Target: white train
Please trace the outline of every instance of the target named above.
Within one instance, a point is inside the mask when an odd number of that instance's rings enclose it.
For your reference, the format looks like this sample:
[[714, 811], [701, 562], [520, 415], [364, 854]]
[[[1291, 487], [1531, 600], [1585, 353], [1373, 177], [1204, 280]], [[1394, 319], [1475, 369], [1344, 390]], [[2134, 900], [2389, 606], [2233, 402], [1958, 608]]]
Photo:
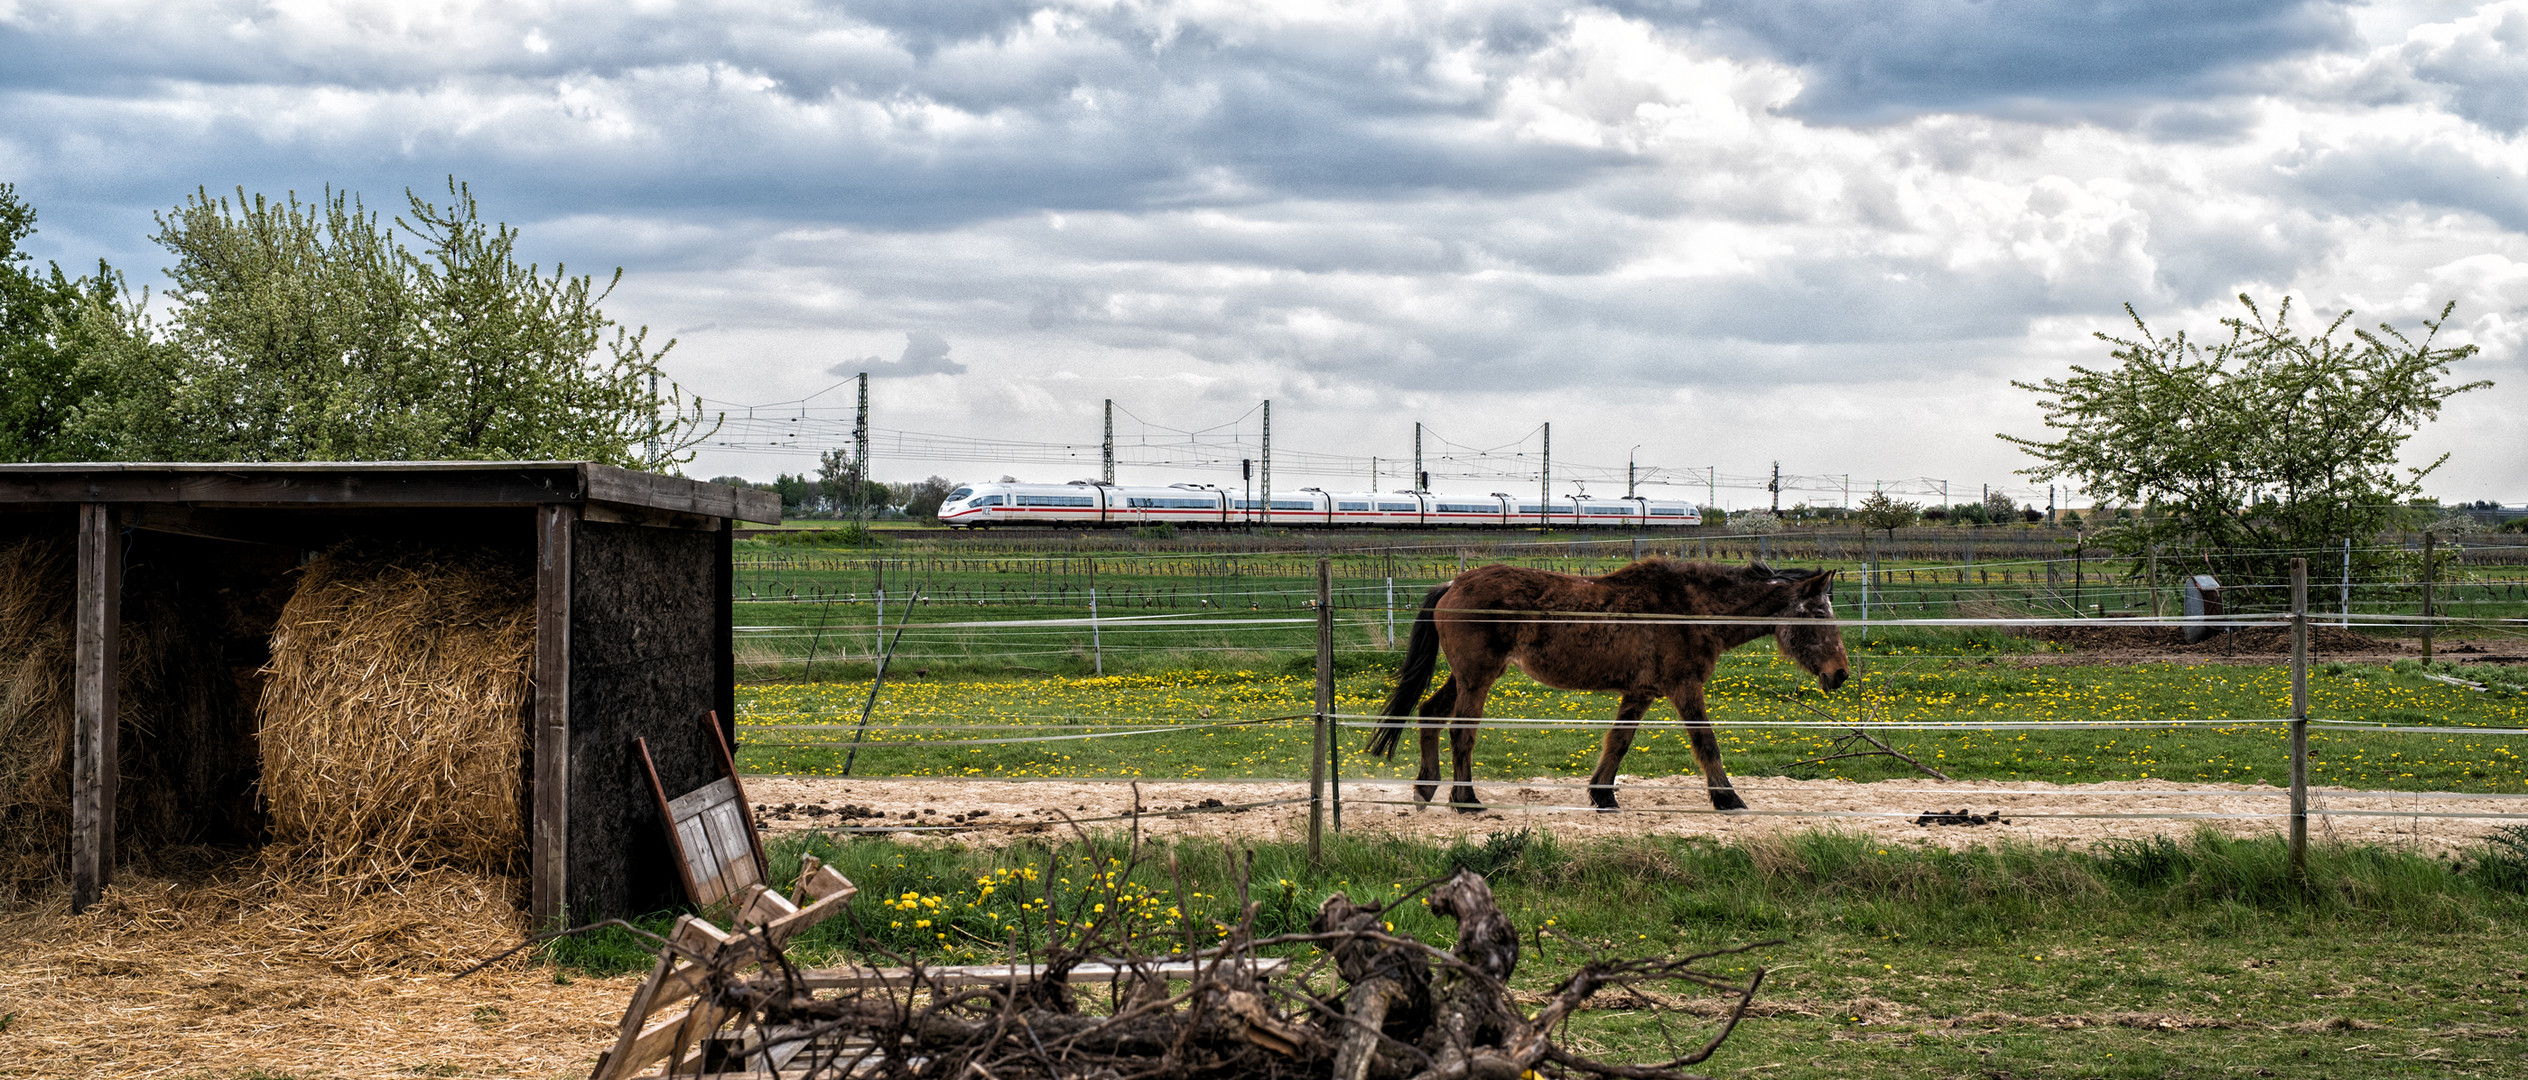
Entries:
[[1130, 527], [1160, 524], [1221, 527], [1254, 524], [1288, 527], [1617, 527], [1631, 529], [1700, 525], [1702, 518], [1696, 504], [1673, 500], [1561, 496], [1547, 501], [1498, 493], [1478, 497], [1420, 492], [1328, 492], [1314, 487], [1253, 497], [1205, 484], [1138, 487], [1076, 481], [1066, 484], [991, 483], [958, 487], [937, 512], [943, 524], [964, 528], [1012, 525]]

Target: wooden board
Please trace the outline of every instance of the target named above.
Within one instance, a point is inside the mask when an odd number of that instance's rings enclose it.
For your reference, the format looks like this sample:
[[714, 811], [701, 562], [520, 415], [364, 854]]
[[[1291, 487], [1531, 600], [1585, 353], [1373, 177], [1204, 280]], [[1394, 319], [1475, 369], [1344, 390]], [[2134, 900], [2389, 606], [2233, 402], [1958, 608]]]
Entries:
[[667, 812], [685, 868], [692, 900], [703, 906], [717, 905], [749, 885], [762, 883], [744, 817], [747, 809], [735, 783], [724, 777], [690, 793], [669, 800]]

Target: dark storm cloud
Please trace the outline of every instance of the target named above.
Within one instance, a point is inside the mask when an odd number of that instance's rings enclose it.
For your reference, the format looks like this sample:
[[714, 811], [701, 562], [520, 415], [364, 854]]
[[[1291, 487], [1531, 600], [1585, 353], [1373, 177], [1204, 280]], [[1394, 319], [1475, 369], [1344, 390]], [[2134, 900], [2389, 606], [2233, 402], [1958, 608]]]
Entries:
[[1656, 19], [1740, 36], [1811, 77], [1789, 109], [1793, 114], [1836, 123], [1884, 123], [1932, 112], [1960, 111], [2017, 114], [2078, 111], [2085, 104], [2182, 97], [2238, 89], [2261, 63], [2349, 43], [2351, 26], [2341, 4], [2314, 0], [2128, 0], [2124, 2], [1945, 0], [1646, 0], [1622, 5]]

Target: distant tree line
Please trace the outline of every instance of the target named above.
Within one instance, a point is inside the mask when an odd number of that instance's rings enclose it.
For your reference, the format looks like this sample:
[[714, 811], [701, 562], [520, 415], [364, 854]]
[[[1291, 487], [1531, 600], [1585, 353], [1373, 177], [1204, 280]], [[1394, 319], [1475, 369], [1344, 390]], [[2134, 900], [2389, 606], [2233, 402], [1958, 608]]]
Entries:
[[830, 469], [818, 477], [785, 473], [766, 483], [732, 475], [712, 478], [712, 482], [776, 493], [782, 501], [784, 518], [839, 518], [932, 520], [958, 483], [937, 475], [916, 482], [896, 483], [862, 480], [858, 484], [858, 502], [853, 502], [853, 477], [849, 470]]
[[519, 262], [517, 230], [483, 220], [469, 188], [451, 177], [444, 206], [407, 191], [405, 212], [391, 220], [366, 209], [357, 196], [328, 190], [318, 201], [199, 191], [158, 219], [153, 240], [172, 256], [171, 287], [155, 307], [108, 263], [76, 276], [56, 264], [38, 272], [23, 247], [36, 228], [36, 210], [0, 183], [0, 460], [588, 460], [661, 471], [682, 463], [717, 426], [661, 374], [672, 341], [651, 349], [645, 329], [619, 326], [600, 307], [617, 282]]

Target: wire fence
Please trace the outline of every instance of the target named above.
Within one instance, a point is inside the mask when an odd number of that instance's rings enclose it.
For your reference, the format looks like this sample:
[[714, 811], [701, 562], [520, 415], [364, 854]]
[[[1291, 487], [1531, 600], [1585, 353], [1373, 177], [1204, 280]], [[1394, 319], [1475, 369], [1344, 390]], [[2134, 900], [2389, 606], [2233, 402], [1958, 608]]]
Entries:
[[[1455, 560], [1406, 559], [1425, 579], [1342, 579], [1335, 555], [1242, 552], [1246, 565], [1226, 565], [1208, 585], [1155, 587], [1135, 579], [1213, 578], [1198, 556], [1156, 555], [1148, 563], [1175, 569], [1135, 575], [1115, 556], [988, 560], [1028, 576], [1026, 586], [959, 580], [953, 559], [885, 569], [881, 558], [830, 573], [867, 573], [902, 590], [890, 598], [879, 583], [864, 596], [824, 579], [792, 578], [788, 595], [761, 598], [803, 567], [759, 564], [740, 578], [740, 603], [817, 611], [817, 621], [760, 619], [737, 627], [740, 640], [774, 653], [775, 671], [805, 642], [795, 676], [813, 676], [820, 651], [834, 668], [870, 679], [857, 723], [785, 720], [775, 709], [741, 716], [751, 771], [781, 771], [801, 753], [920, 754], [933, 776], [1117, 784], [1168, 782], [1310, 784], [1309, 795], [1166, 812], [1175, 814], [1308, 805], [1312, 839], [1327, 817], [1340, 830], [1342, 807], [1420, 805], [1401, 789], [1425, 781], [1346, 766], [1342, 739], [1384, 726], [1394, 718], [1333, 706], [1336, 681], [1375, 675], [1390, 665], [1425, 586], [1455, 574]], [[1941, 795], [2029, 798], [2077, 795], [2089, 800], [2290, 797], [2291, 810], [2203, 812], [2021, 809], [2012, 817], [2106, 820], [2290, 820], [2302, 837], [2314, 796], [2320, 816], [2501, 821], [2528, 814], [2479, 806], [2424, 811], [2427, 800], [2528, 800], [2527, 760], [2507, 744], [2528, 734], [2528, 723], [2392, 722], [2397, 717], [2311, 716], [2302, 690], [2295, 715], [2219, 715], [2060, 719], [1733, 716], [1716, 721], [1725, 731], [1786, 733], [1810, 739], [1861, 731], [1947, 737], [2212, 732], [2226, 737], [2287, 731], [2290, 788], [1904, 788], [1890, 797]], [[919, 665], [980, 658], [1015, 667], [1030, 659], [1069, 658], [1099, 672], [1109, 655], [1181, 657], [1208, 651], [1285, 661], [1272, 668], [1282, 680], [1240, 701], [1258, 715], [1217, 717], [1213, 708], [1175, 708], [1165, 696], [1144, 712], [1084, 712], [1038, 694], [1029, 711], [988, 708], [925, 712], [883, 692], [889, 672], [928, 675]], [[2285, 630], [2304, 637], [2323, 615], [2207, 617], [2082, 617], [2076, 604], [2046, 605], [2042, 591], [2005, 594], [2024, 605], [2016, 615], [1961, 615], [1957, 607], [2006, 595], [1990, 587], [1992, 575], [2060, 578], [2066, 559], [1894, 566], [1867, 561], [1838, 586], [1836, 601], [1861, 609], [1832, 623], [1863, 635], [1984, 634], [2106, 627], [2126, 631]], [[2310, 790], [2311, 733], [2337, 749], [2352, 739], [2422, 736], [2503, 743], [2495, 750], [2465, 747], [2512, 772], [2490, 783], [2520, 781], [2521, 791]], [[2374, 636], [2434, 629], [2507, 644], [2528, 635], [2528, 604], [2514, 614], [2357, 610], [2348, 602], [2332, 620]], [[1511, 558], [1585, 571], [1591, 561], [1620, 563], [1658, 541], [1576, 542], [1612, 552], [1582, 552], [1562, 541]], [[1638, 806], [1620, 812], [1908, 820], [1915, 811]], [[994, 748], [1067, 749], [1038, 776], [942, 762], [945, 752], [979, 754]], [[1245, 738], [1236, 761], [1248, 775], [1217, 775], [1193, 753], [1170, 775], [1165, 746], [1226, 736]], [[1591, 731], [1607, 727], [1609, 717], [1513, 716], [1484, 717], [1482, 725], [1504, 734]], [[2002, 653], [1969, 648], [1947, 653], [1915, 649], [1881, 663], [1994, 662]], [[1194, 611], [1115, 614], [1097, 603], [1103, 598], [1165, 598]], [[1777, 620], [1627, 617], [1629, 625], [1773, 625]], [[2440, 587], [2515, 590], [2495, 564]], [[1698, 727], [1684, 720], [1644, 719], [1633, 728], [1653, 739]], [[1426, 545], [1350, 555], [1386, 572], [1399, 554], [1429, 554]], [[2293, 685], [2305, 688], [2312, 662], [2304, 643], [2290, 658]], [[2428, 672], [2425, 677], [2507, 697], [2519, 691]], [[1579, 791], [1589, 784], [1518, 780], [1522, 791]], [[1286, 580], [1291, 562], [1313, 563], [1314, 590]], [[1595, 804], [1529, 801], [1524, 810], [1601, 810]], [[2401, 604], [2400, 582], [2363, 584], [2362, 588]], [[995, 606], [1021, 609], [1002, 619], [953, 615]], [[1134, 748], [1096, 761], [1075, 760], [1093, 746]], [[2404, 809], [2362, 809], [2364, 800], [2404, 800]], [[1566, 615], [1556, 621], [1607, 623], [1603, 613]], [[1951, 614], [1898, 615], [1942, 603]], [[878, 824], [878, 830], [975, 828]], [[2296, 594], [2303, 612], [2315, 590], [2303, 584]], [[1313, 709], [1299, 695], [1309, 682], [1317, 694]], [[849, 701], [820, 715], [849, 716]], [[2449, 612], [2453, 599], [2437, 596], [2435, 611]], [[2484, 592], [2487, 609], [2507, 597]], [[1533, 612], [1498, 614], [1532, 622]], [[1300, 650], [1314, 636], [1314, 657]], [[1760, 794], [1761, 781], [1738, 789]]]

